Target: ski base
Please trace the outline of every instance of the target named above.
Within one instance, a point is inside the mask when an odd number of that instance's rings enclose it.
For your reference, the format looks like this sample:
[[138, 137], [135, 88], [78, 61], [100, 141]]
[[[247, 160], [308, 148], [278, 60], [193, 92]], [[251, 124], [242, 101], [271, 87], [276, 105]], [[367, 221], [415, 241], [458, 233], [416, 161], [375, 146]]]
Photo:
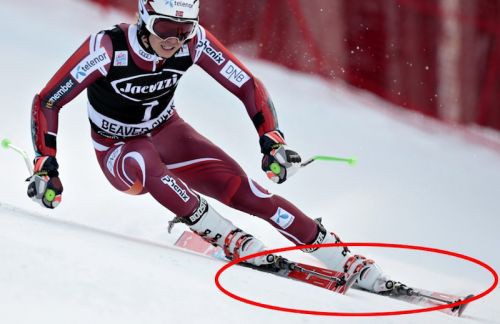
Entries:
[[[345, 294], [352, 286], [358, 278], [359, 274], [349, 276], [348, 274], [305, 264], [290, 261], [280, 256], [276, 256], [273, 263], [259, 266], [245, 262], [239, 263], [240, 266], [249, 268], [302, 282], [326, 289], [341, 294]], [[183, 248], [222, 260], [228, 262], [229, 260], [225, 256], [221, 248], [213, 246], [194, 233], [186, 230], [180, 237], [174, 245]]]

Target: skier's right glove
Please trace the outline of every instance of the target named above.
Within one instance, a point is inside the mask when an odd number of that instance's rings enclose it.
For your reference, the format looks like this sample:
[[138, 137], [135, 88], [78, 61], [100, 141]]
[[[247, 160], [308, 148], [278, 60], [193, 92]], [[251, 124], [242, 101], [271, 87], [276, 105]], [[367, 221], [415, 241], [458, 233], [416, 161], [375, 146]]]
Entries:
[[63, 187], [59, 178], [57, 158], [50, 156], [41, 156], [34, 159], [34, 174], [26, 180], [29, 181], [27, 193], [32, 200], [47, 208], [54, 208], [58, 206], [61, 201], [61, 196], [63, 191]]
[[269, 179], [276, 183], [281, 184], [294, 174], [301, 167], [301, 158], [299, 154], [288, 147], [285, 142], [283, 135], [278, 129], [267, 133], [260, 137], [260, 141], [261, 151], [264, 155], [262, 161], [262, 170], [265, 171]]

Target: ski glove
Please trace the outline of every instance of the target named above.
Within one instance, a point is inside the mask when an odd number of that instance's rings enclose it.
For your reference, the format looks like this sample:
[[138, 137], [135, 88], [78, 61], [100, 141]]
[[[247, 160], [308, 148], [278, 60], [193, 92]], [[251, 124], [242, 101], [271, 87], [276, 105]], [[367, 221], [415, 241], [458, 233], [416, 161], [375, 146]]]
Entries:
[[262, 161], [262, 170], [265, 172], [269, 179], [276, 183], [282, 183], [295, 173], [300, 167], [301, 159], [300, 155], [296, 152], [290, 149], [286, 144], [283, 135], [278, 129], [264, 134], [260, 139], [261, 152], [264, 154]]
[[43, 206], [52, 209], [58, 206], [61, 201], [61, 195], [63, 191], [63, 187], [59, 178], [57, 158], [50, 156], [41, 156], [34, 159], [34, 174], [26, 180], [29, 181], [27, 193], [32, 200], [39, 203]]

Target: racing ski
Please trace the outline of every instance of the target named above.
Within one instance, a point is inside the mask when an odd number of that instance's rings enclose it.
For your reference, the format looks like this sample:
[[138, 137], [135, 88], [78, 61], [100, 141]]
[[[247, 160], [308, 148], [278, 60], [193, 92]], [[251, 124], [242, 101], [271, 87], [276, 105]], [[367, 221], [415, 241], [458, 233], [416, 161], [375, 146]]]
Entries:
[[[240, 263], [238, 265], [273, 274], [283, 277], [293, 279], [336, 292], [344, 295], [350, 287], [354, 284], [358, 277], [359, 273], [349, 277], [344, 273], [318, 267], [290, 261], [278, 255], [272, 264], [263, 266], [258, 266], [248, 263]], [[409, 287], [399, 282], [389, 281], [386, 284], [389, 290], [378, 294], [379, 295], [388, 297], [424, 307], [432, 307], [445, 304], [451, 304], [472, 298], [475, 295], [468, 295], [465, 297], [422, 289]], [[221, 260], [228, 262], [229, 261], [220, 247], [213, 246], [191, 231], [185, 231], [180, 237], [175, 244], [176, 246]], [[457, 306], [439, 310], [446, 314], [454, 316], [461, 316], [468, 305], [468, 303]], [[374, 292], [367, 291], [369, 294]]]
[[[417, 288], [409, 287], [399, 282], [388, 281], [386, 285], [390, 290], [379, 294], [420, 306], [427, 307], [432, 307], [447, 304], [451, 304], [472, 298], [474, 295], [471, 294], [464, 297]], [[458, 306], [441, 309], [440, 311], [449, 315], [460, 317], [469, 304], [465, 303]]]

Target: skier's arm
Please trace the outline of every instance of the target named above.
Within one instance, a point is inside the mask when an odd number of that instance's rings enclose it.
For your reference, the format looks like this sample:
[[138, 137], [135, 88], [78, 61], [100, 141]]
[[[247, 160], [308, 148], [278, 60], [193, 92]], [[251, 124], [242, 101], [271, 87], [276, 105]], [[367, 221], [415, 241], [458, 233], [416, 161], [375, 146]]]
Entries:
[[286, 145], [283, 134], [278, 128], [278, 122], [273, 104], [263, 84], [228, 50], [209, 32], [200, 26], [196, 36], [190, 46], [190, 51], [194, 63], [198, 65], [228, 90], [235, 95], [243, 102], [250, 117], [260, 137], [261, 152], [264, 154], [261, 167], [271, 181], [281, 184], [297, 171], [300, 166], [301, 158], [299, 154], [292, 150]]
[[32, 138], [36, 156], [56, 156], [56, 139], [58, 128], [58, 115], [61, 108], [73, 99], [91, 84], [100, 78], [106, 75], [109, 68], [110, 59], [113, 51], [111, 41], [108, 36], [101, 34], [97, 34], [88, 38], [63, 65], [34, 99], [32, 107]]
[[32, 107], [32, 138], [36, 157], [34, 161], [34, 174], [30, 177], [28, 187], [28, 196], [46, 208], [56, 208], [61, 201], [63, 187], [59, 177], [58, 169], [59, 165], [56, 159], [56, 139], [58, 128], [58, 115], [61, 108], [73, 99], [91, 84], [107, 74], [113, 52], [111, 40], [103, 32], [88, 38], [56, 73], [40, 93], [35, 96]]
[[259, 135], [262, 136], [266, 133], [278, 129], [278, 122], [273, 104], [262, 82], [258, 79], [227, 49], [208, 31], [200, 26], [196, 36], [190, 44], [190, 51], [193, 61], [229, 91], [239, 98], [243, 103]]

